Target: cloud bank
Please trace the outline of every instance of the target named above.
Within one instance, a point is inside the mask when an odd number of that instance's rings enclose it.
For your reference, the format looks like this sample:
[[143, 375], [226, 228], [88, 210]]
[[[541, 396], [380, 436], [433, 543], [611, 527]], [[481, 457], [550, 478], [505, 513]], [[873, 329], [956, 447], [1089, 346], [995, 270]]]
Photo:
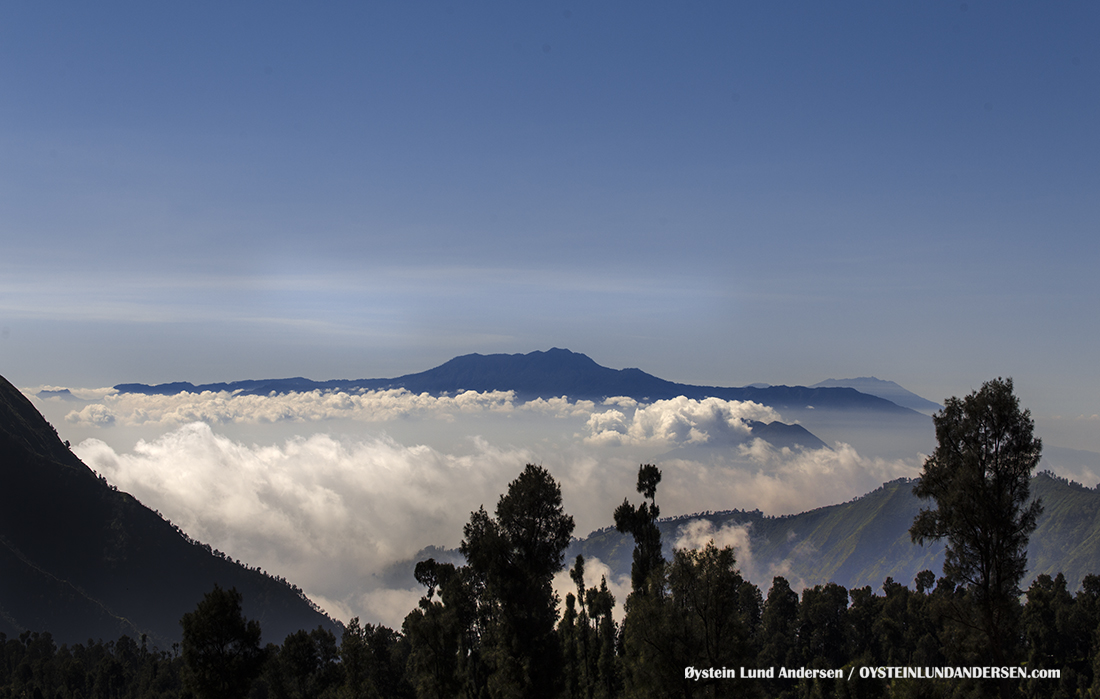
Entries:
[[[441, 398], [395, 390], [357, 394], [312, 392], [272, 396], [245, 396], [215, 393], [150, 396], [112, 393], [69, 413], [68, 423], [94, 435], [73, 448], [85, 463], [190, 534], [233, 557], [291, 580], [331, 613], [345, 620], [355, 615], [397, 627], [423, 591], [394, 585], [388, 571], [429, 545], [456, 547], [471, 512], [483, 505], [490, 511], [526, 463], [543, 464], [561, 484], [565, 508], [577, 521], [576, 537], [611, 524], [614, 507], [626, 497], [633, 498], [638, 463], [656, 463], [664, 473], [657, 497], [665, 515], [743, 507], [780, 515], [847, 500], [896, 477], [917, 475], [921, 458], [893, 461], [863, 457], [845, 443], [821, 450], [778, 449], [752, 436], [748, 421], [780, 419], [773, 409], [747, 402], [679, 398], [645, 405], [619, 396], [600, 405], [563, 398], [516, 403], [511, 393], [465, 393]], [[754, 562], [746, 531], [682, 532], [683, 546], [708, 535], [737, 545], [747, 578], [766, 582], [780, 570], [763, 570]], [[601, 563], [587, 563], [588, 585], [597, 585], [603, 573], [620, 604], [629, 590], [629, 570], [615, 575]], [[573, 588], [567, 574], [558, 582], [562, 595]]]
[[[86, 426], [117, 424], [132, 426], [157, 425], [180, 425], [200, 420], [211, 424], [297, 422], [349, 419], [367, 422], [377, 422], [413, 418], [431, 418], [453, 420], [458, 415], [479, 413], [508, 412], [516, 410], [513, 392], [465, 392], [452, 396], [434, 397], [426, 393], [414, 394], [404, 389], [349, 393], [317, 390], [265, 396], [206, 391], [199, 393], [182, 392], [174, 395], [149, 395], [130, 393], [115, 393], [104, 397], [101, 401], [70, 412], [65, 419], [70, 423]], [[563, 414], [588, 408], [592, 403], [569, 404], [564, 398], [523, 404], [522, 409], [550, 414]]]
[[176, 426], [198, 421], [214, 424], [242, 423], [247, 424], [341, 420], [372, 422], [428, 418], [452, 421], [461, 416], [484, 414], [529, 414], [561, 418], [586, 417], [587, 442], [598, 445], [636, 445], [734, 443], [745, 441], [751, 433], [747, 421], [771, 422], [782, 419], [774, 409], [749, 401], [730, 401], [714, 398], [698, 400], [681, 397], [640, 406], [633, 398], [618, 396], [603, 400], [603, 406], [616, 406], [598, 413], [593, 400], [571, 400], [566, 396], [516, 403], [514, 391], [463, 392], [453, 396], [433, 396], [426, 393], [414, 394], [402, 388], [377, 391], [315, 391], [265, 395], [247, 395], [225, 392], [182, 392], [172, 395], [149, 395], [117, 392], [96, 396], [97, 401], [67, 413], [66, 422], [84, 427], [125, 426]]
[[664, 475], [661, 486], [666, 494], [676, 493], [679, 501], [697, 503], [693, 508], [675, 510], [685, 512], [738, 508], [759, 509], [768, 514], [786, 514], [844, 501], [867, 492], [890, 480], [918, 475], [923, 458], [919, 453], [910, 459], [892, 460], [864, 457], [848, 444], [836, 442], [831, 449], [803, 450], [777, 449], [761, 439], [755, 439], [706, 459], [669, 458], [660, 463]]
[[[193, 536], [249, 564], [288, 578], [340, 619], [358, 615], [397, 627], [421, 592], [415, 589], [389, 589], [381, 576], [389, 565], [413, 558], [425, 545], [457, 546], [470, 513], [483, 504], [490, 511], [526, 462], [544, 463], [562, 485], [566, 510], [578, 520], [577, 537], [610, 523], [614, 506], [632, 494], [639, 459], [634, 455], [609, 454], [610, 449], [577, 448], [541, 456], [528, 449], [498, 446], [482, 438], [470, 438], [462, 455], [422, 445], [406, 445], [384, 436], [360, 439], [317, 434], [270, 445], [247, 445], [219, 434], [207, 423], [189, 423], [152, 441], [139, 441], [129, 452], [118, 451], [99, 439], [87, 439], [74, 449], [88, 465]], [[666, 514], [737, 507], [758, 507], [772, 513], [794, 512], [851, 498], [897, 475], [913, 475], [916, 464], [878, 462], [861, 457], [849, 448], [794, 453], [771, 449], [758, 440], [725, 460], [706, 463], [681, 459], [658, 461], [664, 476], [657, 498]], [[588, 567], [592, 585], [605, 573], [620, 602], [629, 580], [593, 566]], [[744, 532], [718, 531], [717, 539], [740, 544], [742, 565], [753, 565]], [[771, 579], [749, 568], [749, 579]]]

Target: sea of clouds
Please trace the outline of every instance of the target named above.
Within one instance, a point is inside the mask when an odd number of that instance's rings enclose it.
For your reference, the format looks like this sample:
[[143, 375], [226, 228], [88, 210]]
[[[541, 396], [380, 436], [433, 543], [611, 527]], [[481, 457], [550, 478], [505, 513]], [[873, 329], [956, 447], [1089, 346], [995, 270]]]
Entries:
[[[656, 497], [665, 515], [738, 508], [782, 514], [840, 502], [873, 489], [885, 481], [919, 473], [921, 458], [890, 460], [863, 456], [844, 442], [818, 450], [778, 448], [752, 436], [751, 422], [783, 420], [775, 410], [752, 402], [679, 398], [643, 404], [622, 396], [598, 403], [560, 398], [521, 402], [510, 392], [471, 392], [439, 397], [399, 390], [348, 393], [319, 391], [263, 396], [208, 392], [158, 396], [99, 391], [71, 391], [80, 400], [35, 399], [66, 437], [67, 430], [80, 437], [73, 450], [93, 469], [200, 540], [244, 562], [290, 579], [337, 618], [359, 617], [397, 627], [423, 591], [392, 582], [392, 565], [411, 560], [426, 546], [457, 547], [471, 512], [483, 505], [490, 511], [527, 462], [544, 465], [562, 485], [564, 507], [577, 520], [576, 537], [612, 524], [612, 510], [627, 497], [637, 502], [634, 486], [639, 463], [657, 463], [664, 476]], [[743, 575], [765, 587], [781, 569], [754, 561], [747, 530], [706, 531], [702, 523], [681, 532], [677, 546], [700, 546], [710, 539], [736, 547]], [[620, 603], [629, 589], [629, 574], [615, 575], [601, 561], [586, 561], [587, 583], [596, 585], [604, 574]], [[573, 588], [564, 570], [556, 580], [561, 595]]]

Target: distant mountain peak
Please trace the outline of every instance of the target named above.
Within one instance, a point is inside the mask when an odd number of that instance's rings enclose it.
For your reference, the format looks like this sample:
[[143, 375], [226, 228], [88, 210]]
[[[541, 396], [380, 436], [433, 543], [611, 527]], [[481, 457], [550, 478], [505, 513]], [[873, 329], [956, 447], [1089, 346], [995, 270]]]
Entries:
[[895, 382], [881, 379], [873, 376], [842, 379], [830, 379], [814, 384], [813, 388], [838, 387], [851, 388], [866, 394], [876, 396], [919, 412], [929, 413], [941, 410], [942, 406], [907, 390]]
[[139, 384], [120, 384], [114, 387], [122, 393], [172, 394], [180, 392], [223, 391], [255, 395], [316, 390], [382, 390], [403, 388], [411, 392], [450, 396], [462, 391], [513, 391], [518, 400], [567, 396], [572, 399], [599, 400], [616, 396], [627, 396], [644, 403], [683, 396], [698, 400], [713, 397], [729, 400], [752, 401], [781, 410], [802, 410], [812, 404], [816, 409], [859, 410], [883, 413], [908, 413], [910, 409], [896, 404], [889, 399], [848, 387], [765, 386], [725, 387], [682, 384], [662, 379], [637, 368], [613, 369], [601, 365], [586, 355], [566, 349], [554, 347], [548, 350], [519, 354], [469, 354], [455, 357], [432, 369], [389, 379], [370, 379], [315, 381], [301, 378], [253, 380], [200, 385], [181, 382], [151, 386]]

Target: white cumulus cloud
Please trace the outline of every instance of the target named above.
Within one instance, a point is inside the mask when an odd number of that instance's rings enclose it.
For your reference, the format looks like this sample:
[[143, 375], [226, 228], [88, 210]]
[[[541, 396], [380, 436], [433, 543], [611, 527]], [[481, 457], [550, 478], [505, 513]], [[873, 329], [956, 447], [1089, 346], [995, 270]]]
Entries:
[[772, 422], [780, 419], [779, 414], [772, 408], [750, 401], [725, 400], [713, 397], [697, 400], [681, 396], [673, 399], [660, 400], [648, 405], [636, 406], [630, 416], [618, 408], [630, 409], [629, 402], [617, 400], [615, 404], [619, 407], [590, 415], [587, 425], [590, 434], [585, 439], [590, 444], [611, 446], [650, 444], [654, 445], [731, 444], [743, 442], [751, 436], [750, 421]]

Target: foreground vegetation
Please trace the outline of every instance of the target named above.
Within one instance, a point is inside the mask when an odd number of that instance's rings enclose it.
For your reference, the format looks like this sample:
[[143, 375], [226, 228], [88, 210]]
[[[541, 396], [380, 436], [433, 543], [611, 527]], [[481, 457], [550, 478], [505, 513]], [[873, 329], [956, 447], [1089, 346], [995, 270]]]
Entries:
[[[970, 593], [927, 571], [918, 575], [913, 589], [888, 579], [879, 591], [828, 584], [794, 592], [786, 579], [776, 577], [766, 595], [738, 574], [732, 550], [711, 546], [695, 551], [678, 551], [671, 562], [659, 561], [659, 541], [639, 546], [638, 566], [657, 565], [638, 577], [623, 623], [617, 624], [610, 613], [615, 602], [603, 581], [594, 585], [585, 580], [582, 558], [570, 568], [577, 592], [568, 594], [556, 625], [548, 610], [554, 594], [545, 586], [510, 585], [503, 577], [528, 573], [531, 580], [547, 579], [530, 558], [540, 553], [538, 545], [518, 554], [505, 537], [521, 530], [498, 510], [497, 519], [475, 513], [476, 541], [502, 556], [458, 568], [426, 561], [417, 568], [427, 592], [400, 632], [352, 620], [339, 640], [328, 630], [299, 631], [261, 649], [257, 626], [243, 622], [238, 593], [215, 589], [189, 617], [207, 615], [208, 635], [228, 631], [219, 648], [231, 662], [188, 652], [211, 641], [185, 625], [184, 645], [162, 650], [124, 635], [116, 641], [57, 646], [48, 633], [25, 632], [17, 638], [0, 637], [0, 697], [179, 697], [202, 696], [300, 697], [655, 696], [928, 697], [981, 695], [983, 688], [977, 681], [858, 679], [754, 679], [684, 680], [684, 668], [813, 668], [828, 669], [873, 666], [939, 667], [985, 664], [981, 631], [967, 626], [960, 612], [970, 603]], [[1100, 576], [1090, 575], [1075, 595], [1060, 577], [1039, 576], [1013, 611], [1017, 629], [1006, 644], [1013, 664], [1061, 669], [1061, 679], [1020, 681], [1014, 691], [1027, 697], [1089, 696], [1099, 690]], [[198, 678], [222, 670], [242, 683], [236, 688], [213, 689]], [[634, 510], [641, 536], [657, 510], [652, 498]], [[552, 482], [541, 469], [529, 466], [525, 472], [545, 485]], [[541, 550], [552, 561], [556, 544]], [[543, 515], [562, 517], [550, 506]]]
[[[986, 665], [988, 644], [966, 615], [973, 602], [973, 592], [925, 570], [911, 588], [888, 578], [879, 590], [825, 584], [795, 592], [786, 579], [776, 576], [766, 594], [739, 574], [732, 549], [678, 550], [670, 562], [662, 559], [659, 534], [654, 537], [658, 472], [653, 466], [640, 469], [641, 505], [622, 504], [615, 522], [635, 536], [635, 575], [622, 624], [612, 617], [615, 601], [605, 583], [586, 580], [582, 557], [569, 568], [575, 588], [560, 605], [548, 583], [559, 567], [572, 522], [561, 510], [558, 486], [544, 469], [529, 465], [503, 496], [493, 517], [483, 510], [472, 515], [463, 545], [469, 565], [458, 567], [425, 560], [416, 569], [426, 592], [399, 632], [353, 620], [338, 638], [323, 628], [289, 634], [281, 645], [260, 646], [258, 623], [243, 620], [238, 592], [216, 588], [184, 620], [183, 644], [163, 651], [126, 636], [115, 641], [57, 646], [48, 633], [25, 632], [17, 638], [0, 637], [0, 697], [521, 697], [734, 696], [781, 697], [929, 697], [994, 695], [999, 689], [976, 680], [874, 679], [848, 678], [848, 668], [866, 666], [940, 667]], [[1039, 576], [1011, 610], [1011, 631], [1001, 643], [1009, 664], [1061, 670], [1060, 679], [1016, 680], [1012, 692], [1025, 697], [1091, 696], [1100, 690], [1100, 576], [1088, 575], [1076, 595], [1067, 590], [1064, 576]], [[687, 680], [685, 667], [759, 670], [774, 677]], [[844, 678], [779, 678], [779, 668], [844, 669]]]

